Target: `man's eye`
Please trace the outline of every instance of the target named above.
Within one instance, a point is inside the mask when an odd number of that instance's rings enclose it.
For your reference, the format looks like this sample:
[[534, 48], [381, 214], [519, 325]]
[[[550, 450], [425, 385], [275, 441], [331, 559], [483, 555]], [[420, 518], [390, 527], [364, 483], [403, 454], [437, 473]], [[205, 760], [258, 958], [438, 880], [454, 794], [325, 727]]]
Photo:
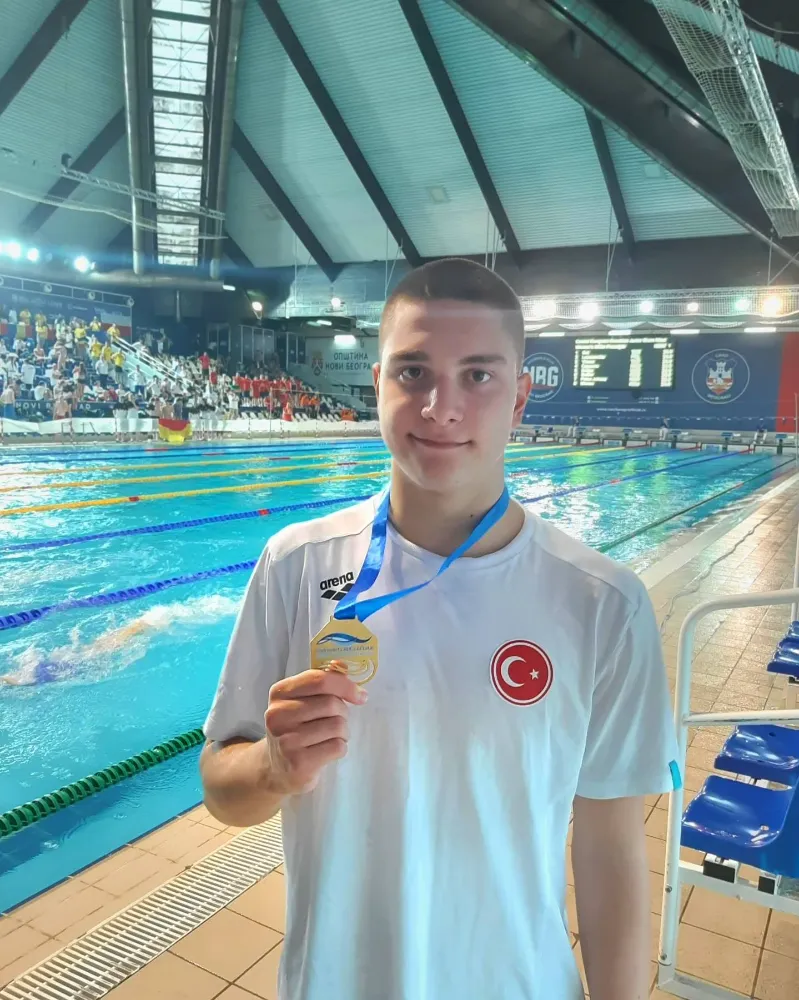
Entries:
[[422, 377], [423, 371], [419, 366], [410, 366], [403, 368], [400, 372], [400, 378], [405, 381], [417, 381]]
[[492, 377], [491, 373], [483, 370], [472, 370], [469, 374], [470, 379], [477, 384], [483, 384], [490, 380]]

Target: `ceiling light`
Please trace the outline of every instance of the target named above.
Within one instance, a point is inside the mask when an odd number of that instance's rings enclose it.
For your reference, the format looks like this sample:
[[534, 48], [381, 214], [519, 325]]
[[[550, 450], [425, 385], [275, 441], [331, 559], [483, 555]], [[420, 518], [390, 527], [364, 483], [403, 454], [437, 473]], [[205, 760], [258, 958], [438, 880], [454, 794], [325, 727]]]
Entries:
[[37, 263], [40, 258], [40, 251], [36, 247], [32, 247], [27, 250], [26, 255], [27, 260], [33, 263]]
[[73, 263], [75, 269], [82, 273], [87, 273], [91, 268], [91, 263], [86, 256], [83, 255], [76, 257]]
[[236, 286], [230, 284], [224, 283], [223, 284], [223, 290], [228, 291], [236, 291]]
[[689, 301], [686, 305], [686, 311], [690, 313], [697, 313], [700, 307], [698, 302], [694, 301]]
[[354, 348], [357, 344], [357, 337], [351, 334], [338, 334], [334, 336], [334, 343], [336, 347], [345, 348]]
[[264, 306], [262, 302], [256, 300], [252, 302], [252, 309], [256, 315], [260, 316], [263, 311]]
[[588, 320], [594, 320], [599, 314], [599, 307], [597, 303], [589, 301], [581, 303], [578, 310], [578, 313], [581, 319]]
[[611, 336], [620, 336], [629, 337], [632, 331], [628, 329], [612, 329], [607, 332]]
[[782, 299], [776, 295], [769, 295], [763, 300], [761, 311], [764, 316], [777, 316], [782, 310]]
[[743, 331], [745, 333], [750, 333], [754, 334], [763, 333], [772, 333], [776, 332], [777, 327], [771, 326], [755, 326], [753, 327], [745, 327]]
[[639, 312], [642, 314], [651, 314], [654, 310], [654, 302], [647, 299], [642, 301], [639, 305]]
[[442, 204], [447, 203], [450, 199], [445, 187], [437, 185], [427, 187], [428, 194], [431, 201], [435, 204]]
[[17, 242], [10, 242], [5, 245], [5, 251], [12, 259], [17, 260], [21, 257], [22, 250], [20, 244]]
[[748, 311], [751, 307], [751, 300], [745, 297], [741, 297], [735, 301], [734, 307], [736, 311], [740, 312], [744, 312]]
[[330, 301], [331, 307], [335, 310], [342, 309], [343, 302], [341, 298], [337, 296], [333, 296]]
[[686, 335], [700, 334], [700, 328], [687, 328], [677, 329], [676, 328], [669, 331], [673, 334]]
[[556, 315], [557, 309], [557, 305], [556, 300], [548, 299], [542, 300], [535, 300], [532, 306], [533, 316], [537, 319], [545, 319], [552, 318]]
[[544, 331], [538, 334], [539, 338], [561, 338], [566, 336], [565, 331]]

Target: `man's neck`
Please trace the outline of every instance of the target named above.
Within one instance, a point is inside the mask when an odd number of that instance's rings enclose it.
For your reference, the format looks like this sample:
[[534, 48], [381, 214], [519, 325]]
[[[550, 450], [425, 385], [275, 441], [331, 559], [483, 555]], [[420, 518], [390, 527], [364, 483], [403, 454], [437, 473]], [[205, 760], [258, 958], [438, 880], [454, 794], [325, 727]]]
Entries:
[[[422, 489], [410, 481], [394, 465], [391, 480], [391, 523], [402, 537], [425, 550], [443, 556], [448, 556], [467, 539], [482, 518], [498, 500], [504, 488], [501, 465], [498, 474], [472, 490], [460, 490], [452, 494], [434, 492]], [[502, 518], [465, 554], [469, 557], [486, 555], [505, 547], [519, 534], [524, 522], [524, 509], [513, 500]]]

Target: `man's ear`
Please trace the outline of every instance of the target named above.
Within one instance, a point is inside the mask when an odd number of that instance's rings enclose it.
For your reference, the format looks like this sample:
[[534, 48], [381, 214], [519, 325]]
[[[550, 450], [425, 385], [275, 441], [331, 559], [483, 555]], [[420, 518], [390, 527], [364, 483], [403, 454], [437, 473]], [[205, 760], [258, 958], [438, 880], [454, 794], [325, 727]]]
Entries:
[[376, 397], [379, 401], [380, 387], [380, 377], [381, 367], [380, 362], [375, 362], [372, 367], [373, 383], [375, 391]]
[[513, 427], [519, 426], [522, 420], [527, 402], [532, 386], [532, 378], [530, 374], [526, 372], [520, 375], [517, 379], [516, 396], [513, 413]]

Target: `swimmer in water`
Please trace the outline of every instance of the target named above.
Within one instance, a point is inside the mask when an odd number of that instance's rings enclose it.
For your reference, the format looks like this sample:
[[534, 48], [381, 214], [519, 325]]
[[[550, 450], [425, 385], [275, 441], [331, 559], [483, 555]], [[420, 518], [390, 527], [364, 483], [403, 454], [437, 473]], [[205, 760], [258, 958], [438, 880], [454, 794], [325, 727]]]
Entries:
[[[15, 673], [0, 676], [0, 684], [17, 687], [38, 686], [67, 679], [76, 675], [79, 670], [79, 664], [65, 659], [40, 660], [31, 668]], [[143, 619], [138, 619], [128, 625], [111, 631], [101, 636], [83, 651], [85, 659], [119, 651], [129, 639], [153, 630], [154, 626]]]

